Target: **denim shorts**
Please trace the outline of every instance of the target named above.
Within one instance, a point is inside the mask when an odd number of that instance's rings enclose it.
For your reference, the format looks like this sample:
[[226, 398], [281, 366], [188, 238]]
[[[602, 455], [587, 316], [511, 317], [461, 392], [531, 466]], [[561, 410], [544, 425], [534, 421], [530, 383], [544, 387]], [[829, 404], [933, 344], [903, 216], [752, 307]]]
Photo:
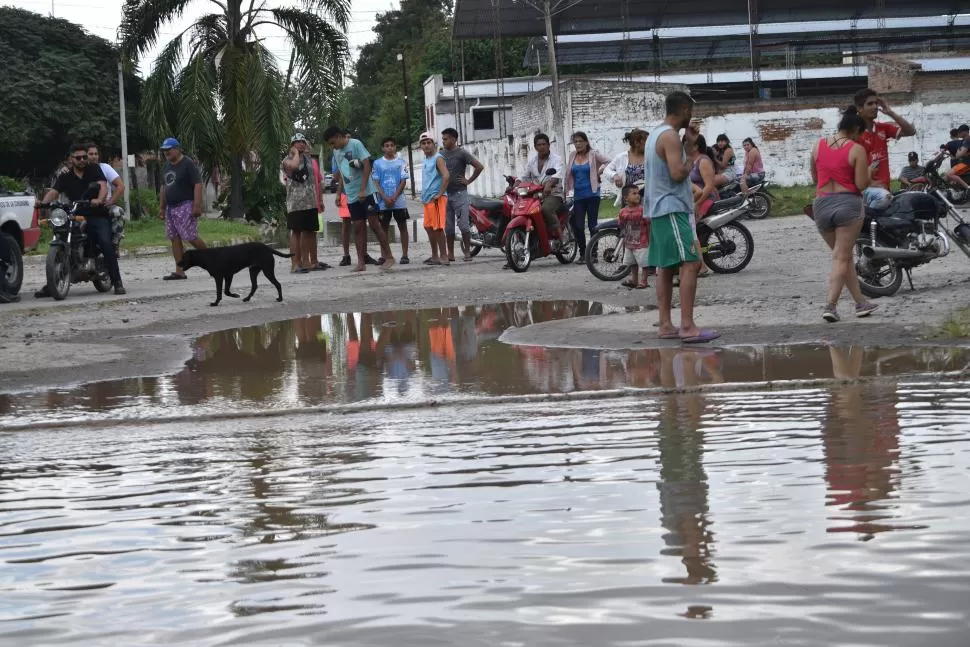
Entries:
[[847, 225], [864, 216], [862, 197], [858, 194], [852, 193], [833, 193], [816, 197], [813, 204], [813, 216], [818, 229], [824, 231], [830, 231]]

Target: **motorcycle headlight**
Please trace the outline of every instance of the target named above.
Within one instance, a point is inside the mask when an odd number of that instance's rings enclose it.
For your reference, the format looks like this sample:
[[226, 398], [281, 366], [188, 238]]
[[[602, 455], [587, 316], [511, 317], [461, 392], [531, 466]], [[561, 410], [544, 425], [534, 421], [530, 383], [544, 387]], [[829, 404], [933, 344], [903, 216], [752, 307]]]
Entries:
[[521, 187], [517, 189], [517, 192], [519, 196], [528, 196], [530, 193], [529, 189], [522, 187]]
[[64, 209], [56, 208], [51, 211], [49, 219], [50, 224], [55, 227], [59, 227], [65, 225], [68, 221], [68, 214]]

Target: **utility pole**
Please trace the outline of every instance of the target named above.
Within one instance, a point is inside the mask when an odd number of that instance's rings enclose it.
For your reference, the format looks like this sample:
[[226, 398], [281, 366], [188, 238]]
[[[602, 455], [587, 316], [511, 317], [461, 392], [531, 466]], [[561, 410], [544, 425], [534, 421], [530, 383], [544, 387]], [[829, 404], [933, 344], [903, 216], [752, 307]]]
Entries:
[[406, 68], [405, 58], [403, 53], [399, 52], [396, 59], [401, 62], [402, 70], [405, 116], [405, 124], [407, 140], [408, 157], [411, 179], [411, 195], [412, 199], [416, 199], [415, 180], [415, 176], [411, 142], [412, 138], [410, 132], [410, 114]]
[[126, 109], [123, 68], [121, 61], [118, 62], [118, 70], [119, 103], [121, 138], [122, 172], [122, 179], [125, 189], [124, 196], [125, 220], [131, 220], [130, 195], [130, 190], [127, 137]]
[[562, 122], [561, 98], [559, 84], [559, 78], [553, 29], [551, 0], [543, 0], [543, 10], [547, 43], [547, 54], [549, 61], [549, 66], [552, 85], [552, 92], [553, 126], [559, 155], [565, 160], [566, 145]]

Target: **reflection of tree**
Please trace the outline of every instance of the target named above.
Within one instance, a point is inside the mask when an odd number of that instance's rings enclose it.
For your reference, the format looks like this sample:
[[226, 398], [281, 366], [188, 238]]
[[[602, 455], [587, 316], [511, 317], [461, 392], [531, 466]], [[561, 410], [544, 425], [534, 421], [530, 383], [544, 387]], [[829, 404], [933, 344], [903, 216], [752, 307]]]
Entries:
[[700, 428], [704, 405], [703, 395], [695, 394], [676, 394], [662, 400], [662, 411], [657, 431], [660, 456], [660, 478], [658, 485], [660, 497], [661, 523], [667, 531], [662, 538], [668, 547], [661, 554], [679, 556], [686, 569], [684, 577], [664, 578], [664, 582], [686, 584], [705, 584], [717, 581], [717, 574], [712, 559], [714, 537], [709, 519], [707, 478], [703, 465], [703, 452], [704, 436]]
[[[861, 540], [871, 540], [876, 533], [892, 530], [893, 525], [883, 524], [879, 520], [891, 518], [888, 501], [898, 485], [899, 428], [895, 397], [895, 385], [872, 382], [867, 384], [849, 383], [833, 389], [823, 425], [823, 443], [826, 465], [826, 480], [829, 488], [828, 505], [837, 506], [846, 513], [829, 517], [837, 524], [829, 527], [829, 532], [856, 532]], [[830, 349], [834, 375], [840, 379], [858, 378], [862, 363], [863, 349], [858, 346], [847, 349]]]

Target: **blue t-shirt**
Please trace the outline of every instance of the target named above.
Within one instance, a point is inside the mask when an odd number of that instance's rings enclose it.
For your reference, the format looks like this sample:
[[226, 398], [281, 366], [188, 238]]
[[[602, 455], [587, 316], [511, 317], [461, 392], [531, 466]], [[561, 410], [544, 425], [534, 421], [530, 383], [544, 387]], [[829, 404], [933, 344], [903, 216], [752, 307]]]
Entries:
[[590, 175], [590, 165], [588, 162], [584, 164], [574, 164], [572, 168], [574, 179], [574, 198], [576, 200], [593, 197], [598, 194], [592, 190]]
[[[344, 188], [344, 192], [347, 196], [348, 205], [358, 201], [363, 177], [363, 168], [359, 169], [351, 167], [351, 160], [367, 160], [371, 155], [359, 140], [351, 138], [344, 147], [333, 151], [333, 159], [342, 177]], [[368, 187], [367, 193], [372, 194], [377, 191], [372, 172]]]
[[433, 156], [425, 158], [422, 169], [423, 173], [423, 186], [421, 196], [422, 203], [427, 204], [431, 202], [441, 193], [443, 178], [437, 167], [437, 161], [443, 157], [437, 151]]
[[[409, 179], [405, 161], [401, 159], [388, 159], [381, 157], [373, 163], [372, 177], [380, 187], [385, 196], [393, 196], [397, 191], [402, 181]], [[406, 201], [403, 190], [394, 204], [388, 205], [378, 198], [378, 205], [381, 210], [400, 209], [406, 208]]]

